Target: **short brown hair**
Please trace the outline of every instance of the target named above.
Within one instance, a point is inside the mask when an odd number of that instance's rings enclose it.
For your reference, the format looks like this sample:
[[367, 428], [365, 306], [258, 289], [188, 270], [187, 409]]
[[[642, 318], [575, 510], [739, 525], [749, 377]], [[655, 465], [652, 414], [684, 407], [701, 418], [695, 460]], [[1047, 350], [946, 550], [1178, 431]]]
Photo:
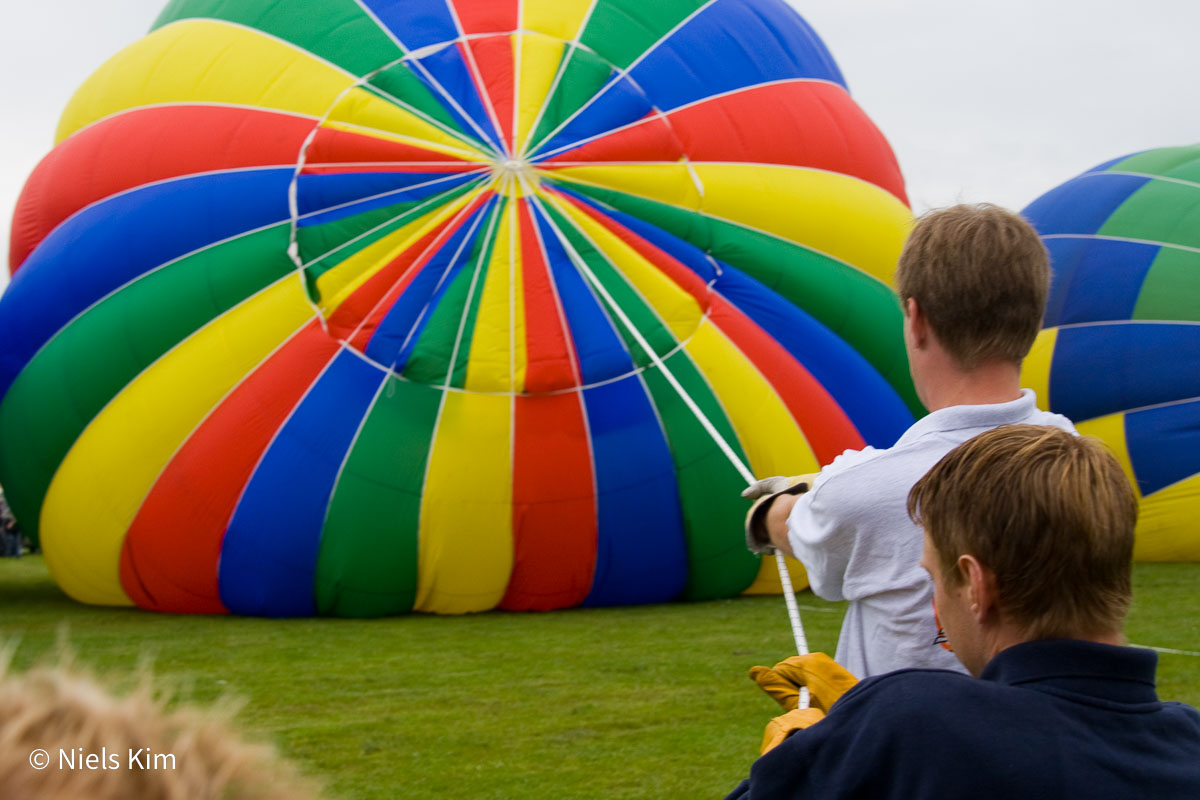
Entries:
[[1041, 327], [1048, 291], [1050, 273], [1047, 251], [1032, 226], [1019, 215], [991, 204], [962, 205], [931, 211], [921, 217], [905, 243], [896, 272], [897, 291], [902, 301], [914, 298], [943, 347], [963, 368], [970, 369], [991, 360], [1022, 361]]
[[915, 523], [923, 525], [937, 551], [943, 581], [955, 586], [964, 579], [957, 567], [957, 557], [969, 553], [994, 572], [1000, 611], [1032, 639], [1081, 637], [1119, 631], [1131, 600], [1131, 566], [1137, 510], [1136, 496], [1121, 467], [1100, 441], [1052, 427], [1010, 424], [985, 432], [954, 448], [913, 486], [908, 496], [908, 512]]

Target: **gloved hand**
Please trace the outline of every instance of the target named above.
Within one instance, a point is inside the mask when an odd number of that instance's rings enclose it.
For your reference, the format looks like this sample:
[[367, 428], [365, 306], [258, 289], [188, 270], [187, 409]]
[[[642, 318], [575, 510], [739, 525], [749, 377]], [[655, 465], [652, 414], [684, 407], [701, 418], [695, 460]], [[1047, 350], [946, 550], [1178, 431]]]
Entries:
[[790, 711], [797, 708], [800, 687], [807, 686], [810, 692], [812, 706], [826, 713], [838, 698], [857, 683], [858, 679], [826, 654], [817, 652], [789, 658], [776, 664], [773, 668], [758, 666], [751, 668], [749, 675], [761, 688], [786, 710]]
[[767, 512], [774, 501], [780, 494], [800, 495], [808, 491], [816, 477], [815, 473], [797, 476], [776, 476], [756, 481], [741, 493], [744, 498], [759, 498], [747, 513], [745, 529], [747, 546], [752, 553], [771, 553], [773, 549], [766, 526]]
[[815, 708], [795, 709], [772, 719], [765, 728], [760, 754], [765, 754], [781, 743], [790, 735], [796, 731], [811, 726], [825, 717], [825, 712]]

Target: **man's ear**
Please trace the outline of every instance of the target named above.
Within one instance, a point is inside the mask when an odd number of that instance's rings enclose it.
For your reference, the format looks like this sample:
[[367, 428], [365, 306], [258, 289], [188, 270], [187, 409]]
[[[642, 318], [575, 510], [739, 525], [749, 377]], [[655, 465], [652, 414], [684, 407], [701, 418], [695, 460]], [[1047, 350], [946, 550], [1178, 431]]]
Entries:
[[912, 337], [914, 346], [920, 347], [924, 345], [928, 337], [929, 330], [928, 321], [915, 298], [909, 297], [903, 301], [903, 308], [906, 324]]
[[996, 611], [996, 596], [995, 575], [993, 571], [983, 565], [972, 555], [965, 554], [958, 557], [956, 564], [965, 582], [969, 609], [976, 621], [981, 623]]

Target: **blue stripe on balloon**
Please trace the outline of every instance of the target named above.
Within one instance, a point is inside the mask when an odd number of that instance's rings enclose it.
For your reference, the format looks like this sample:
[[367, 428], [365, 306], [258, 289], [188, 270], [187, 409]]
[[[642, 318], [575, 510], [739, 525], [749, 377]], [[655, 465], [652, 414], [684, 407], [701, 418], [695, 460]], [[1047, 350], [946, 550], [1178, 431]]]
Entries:
[[1200, 471], [1200, 399], [1131, 413], [1125, 416], [1125, 427], [1127, 446], [1140, 492], [1145, 496], [1191, 477]]
[[620, 75], [614, 71], [604, 89], [597, 93], [593, 101], [585, 107], [548, 141], [537, 147], [535, 154], [550, 153], [560, 149], [566, 149], [585, 139], [610, 131], [643, 118], [653, 111], [653, 107], [643, 92], [626, 76]]
[[665, 111], [718, 94], [771, 81], [801, 78], [824, 80], [845, 86], [845, 81], [832, 56], [818, 36], [790, 6], [780, 0], [717, 0], [670, 35], [645, 57], [630, 74], [657, 108]]
[[[438, 173], [394, 173], [363, 173], [304, 175], [299, 178], [297, 188], [298, 211], [302, 215], [309, 215], [298, 220], [300, 228], [324, 224], [392, 205], [422, 200], [438, 194], [448, 192], [473, 180], [479, 180], [482, 176]], [[320, 213], [324, 208], [331, 210]]]
[[677, 481], [671, 454], [652, 405], [639, 376], [633, 374], [625, 379], [583, 390], [596, 483], [598, 532], [595, 573], [592, 587], [583, 605], [591, 606], [653, 603], [671, 600], [683, 591], [687, 573], [687, 553]]
[[1045, 328], [1075, 323], [1131, 319], [1147, 274], [1161, 249], [1159, 245], [1147, 243], [1085, 238], [1057, 238], [1044, 241], [1051, 259], [1052, 279], [1044, 322]]
[[571, 337], [579, 365], [583, 383], [588, 384], [610, 379], [634, 370], [633, 361], [614, 325], [585, 279], [571, 260], [555, 232], [553, 225], [537, 206], [533, 206], [535, 219], [543, 242], [550, 275], [555, 285]]
[[708, 282], [716, 279], [714, 288], [772, 337], [824, 387], [847, 415], [867, 444], [877, 447], [890, 447], [913, 422], [912, 414], [892, 387], [865, 358], [823, 324], [801, 309], [734, 267], [721, 263], [721, 275], [717, 277], [711, 260], [698, 248], [644, 221], [599, 204], [568, 189], [561, 189], [564, 193], [603, 213], [692, 269]]
[[155, 268], [205, 246], [288, 219], [287, 192], [293, 169], [279, 168], [206, 174], [158, 183], [116, 195], [86, 208], [64, 221], [43, 240], [15, 274], [0, 303], [0, 398], [38, 350], [74, 317], [111, 292]]
[[1105, 171], [1110, 169], [1116, 165], [1134, 156], [1148, 151], [1139, 151], [1114, 158], [1097, 165], [1088, 170], [1088, 173]]
[[470, 258], [474, 242], [485, 230], [486, 222], [497, 202], [495, 196], [461, 221], [456, 230], [446, 239], [388, 311], [367, 345], [366, 355], [379, 363], [390, 365], [397, 372], [402, 371], [436, 307]]
[[406, 50], [410, 51], [455, 39], [460, 34], [445, 0], [359, 0], [402, 45]]
[[865, 358], [828, 328], [803, 310], [771, 291], [761, 283], [731, 266], [722, 265], [722, 273], [714, 288], [781, 345], [830, 394], [869, 446], [890, 447], [915, 420], [894, 389]]
[[[413, 65], [409, 67], [413, 74], [421, 80], [461, 126], [462, 131], [473, 137], [480, 135], [468, 120], [468, 116], [483, 133], [485, 137], [497, 151], [501, 151], [500, 138], [481, 97], [480, 90], [458, 46], [444, 48], [417, 60], [429, 74]], [[446, 95], [454, 99], [466, 116], [447, 101]], [[434, 79], [444, 92], [439, 91], [434, 84]]]
[[219, 588], [222, 602], [232, 613], [276, 617], [316, 615], [314, 580], [323, 520], [341, 465], [385, 374], [345, 349], [319, 378], [274, 439], [249, 482], [228, 527], [221, 552], [219, 570]]
[[1078, 422], [1118, 412], [1200, 396], [1200, 324], [1174, 323], [1126, 323], [1094, 324], [1059, 329], [1050, 374], [1050, 403], [1053, 410]]
[[1100, 172], [1079, 176], [1044, 194], [1024, 209], [1023, 214], [1043, 236], [1055, 234], [1095, 234], [1122, 203], [1148, 182], [1149, 178]]

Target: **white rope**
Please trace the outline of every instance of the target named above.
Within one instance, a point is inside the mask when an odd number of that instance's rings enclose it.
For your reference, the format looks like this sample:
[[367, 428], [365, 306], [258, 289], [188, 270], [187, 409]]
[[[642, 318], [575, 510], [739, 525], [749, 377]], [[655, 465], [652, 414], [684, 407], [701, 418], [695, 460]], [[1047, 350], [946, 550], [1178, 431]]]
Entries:
[[[577, 268], [613, 311], [621, 323], [658, 368], [721, 451], [749, 485], [757, 482], [755, 476], [700, 408], [595, 275], [567, 238], [556, 226], [552, 226], [562, 245]], [[809, 652], [805, 635], [784, 555], [776, 550], [776, 562], [798, 655], [804, 655]], [[809, 693], [807, 687], [801, 687], [798, 708], [807, 708], [809, 704]], [[540, 199], [533, 197], [534, 201], [541, 205]]]

